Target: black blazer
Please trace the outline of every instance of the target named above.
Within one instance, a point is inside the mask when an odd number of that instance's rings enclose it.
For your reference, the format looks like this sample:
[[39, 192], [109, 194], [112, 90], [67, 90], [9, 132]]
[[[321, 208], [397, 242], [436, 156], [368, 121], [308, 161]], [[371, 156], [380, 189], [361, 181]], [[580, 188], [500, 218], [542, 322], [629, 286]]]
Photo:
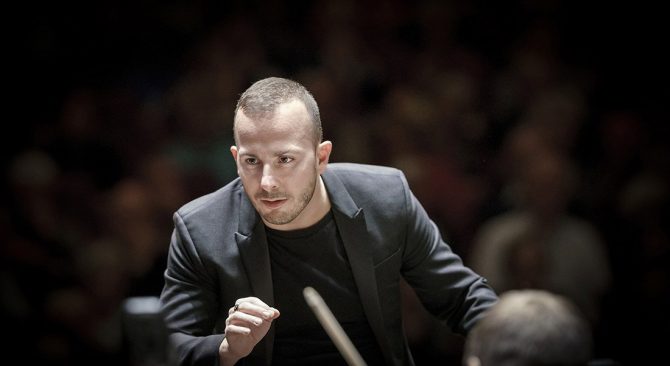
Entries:
[[[488, 308], [498, 299], [484, 279], [462, 264], [461, 260], [442, 239], [438, 229], [411, 192], [403, 174], [397, 169], [367, 165], [330, 163], [322, 177], [331, 201], [334, 218], [346, 250], [365, 313], [389, 365], [413, 365], [401, 322], [401, 301], [399, 288], [401, 275], [411, 285], [426, 308], [454, 331], [465, 334]], [[161, 300], [167, 323], [181, 364], [194, 365], [218, 365], [218, 347], [222, 341], [228, 310], [239, 297], [255, 296], [272, 306], [274, 302], [269, 253], [263, 223], [247, 197], [239, 178], [216, 191], [186, 204], [174, 214], [174, 226]], [[273, 326], [267, 335], [240, 364], [270, 365], [274, 333]]]

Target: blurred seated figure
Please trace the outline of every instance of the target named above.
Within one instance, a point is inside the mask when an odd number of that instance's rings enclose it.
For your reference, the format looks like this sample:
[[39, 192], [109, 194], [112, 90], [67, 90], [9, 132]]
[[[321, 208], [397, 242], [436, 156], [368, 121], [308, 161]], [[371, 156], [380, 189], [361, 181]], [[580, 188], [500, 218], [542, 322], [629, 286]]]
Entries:
[[473, 329], [466, 339], [463, 357], [463, 366], [564, 366], [591, 365], [592, 349], [592, 336], [590, 327], [576, 306], [566, 298], [543, 290], [514, 290], [502, 294], [499, 301]]
[[598, 321], [602, 298], [610, 286], [610, 268], [609, 259], [600, 235], [593, 224], [571, 213], [568, 209], [576, 179], [575, 169], [567, 159], [553, 151], [545, 150], [527, 158], [524, 169], [519, 170], [519, 179], [522, 196], [517, 207], [485, 221], [476, 234], [470, 259], [472, 267], [488, 279], [496, 291], [501, 293], [509, 290], [531, 288], [547, 290], [565, 296], [575, 303], [593, 325]]

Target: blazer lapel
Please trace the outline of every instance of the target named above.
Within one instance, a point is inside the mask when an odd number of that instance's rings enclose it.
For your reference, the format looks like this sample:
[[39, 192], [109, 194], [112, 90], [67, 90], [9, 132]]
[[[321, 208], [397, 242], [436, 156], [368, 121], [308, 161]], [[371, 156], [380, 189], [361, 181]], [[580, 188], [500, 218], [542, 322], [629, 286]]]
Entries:
[[[269, 305], [274, 307], [274, 299], [268, 246], [264, 226], [253, 206], [244, 192], [240, 192], [240, 211], [238, 231], [234, 234], [250, 286], [253, 295]], [[272, 353], [275, 327], [272, 326], [263, 341], [258, 343], [248, 358], [256, 360], [250, 364], [263, 364], [270, 365]]]
[[322, 175], [331, 201], [334, 217], [348, 257], [364, 310], [373, 331], [385, 355], [392, 361], [393, 355], [385, 333], [384, 321], [378, 295], [378, 290], [372, 254], [372, 249], [369, 245], [366, 222], [363, 209], [358, 207], [349, 194], [343, 184], [335, 174], [326, 170]]
[[258, 215], [244, 193], [242, 193], [240, 208], [239, 225], [235, 236], [243, 263], [250, 281], [250, 286], [254, 295], [265, 302], [273, 302], [273, 293], [269, 253], [264, 226]]

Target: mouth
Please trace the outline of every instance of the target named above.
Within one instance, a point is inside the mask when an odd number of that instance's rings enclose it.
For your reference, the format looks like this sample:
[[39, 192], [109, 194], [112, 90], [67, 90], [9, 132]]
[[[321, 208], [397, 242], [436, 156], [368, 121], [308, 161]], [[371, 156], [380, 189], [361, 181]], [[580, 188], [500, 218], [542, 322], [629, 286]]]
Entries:
[[286, 201], [286, 199], [260, 199], [261, 203], [266, 207], [270, 209], [275, 209], [283, 205]]

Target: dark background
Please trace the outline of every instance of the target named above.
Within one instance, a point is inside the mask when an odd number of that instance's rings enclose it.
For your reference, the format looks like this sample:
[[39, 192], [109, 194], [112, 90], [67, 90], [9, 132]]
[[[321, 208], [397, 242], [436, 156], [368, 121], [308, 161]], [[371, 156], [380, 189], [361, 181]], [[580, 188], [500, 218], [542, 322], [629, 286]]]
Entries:
[[[498, 171], [505, 137], [533, 106], [535, 96], [554, 89], [578, 95], [579, 114], [563, 153], [579, 168], [582, 178], [570, 212], [595, 224], [605, 241], [614, 280], [603, 301], [600, 321], [594, 326], [597, 356], [635, 365], [662, 355], [668, 336], [668, 200], [667, 25], [659, 6], [640, 2], [598, 5], [574, 1], [448, 2], [362, 1], [101, 1], [82, 3], [30, 3], [7, 9], [9, 39], [6, 50], [7, 106], [2, 137], [3, 193], [0, 208], [2, 314], [10, 352], [43, 364], [121, 364], [118, 321], [119, 304], [126, 296], [158, 296], [171, 228], [171, 213], [188, 200], [221, 186], [237, 176], [230, 155], [232, 116], [237, 96], [255, 80], [272, 75], [294, 78], [312, 91], [320, 105], [326, 139], [334, 141], [333, 160], [392, 165], [405, 169], [416, 192], [456, 252], [468, 263], [471, 241], [483, 221], [505, 210], [498, 195], [504, 182]], [[459, 361], [461, 340], [447, 336], [451, 346], [428, 344], [418, 335], [416, 360], [428, 365]], [[636, 182], [649, 177], [639, 196], [626, 196]], [[634, 200], [634, 210], [620, 207], [628, 199]], [[562, 127], [561, 114], [549, 123]]]

